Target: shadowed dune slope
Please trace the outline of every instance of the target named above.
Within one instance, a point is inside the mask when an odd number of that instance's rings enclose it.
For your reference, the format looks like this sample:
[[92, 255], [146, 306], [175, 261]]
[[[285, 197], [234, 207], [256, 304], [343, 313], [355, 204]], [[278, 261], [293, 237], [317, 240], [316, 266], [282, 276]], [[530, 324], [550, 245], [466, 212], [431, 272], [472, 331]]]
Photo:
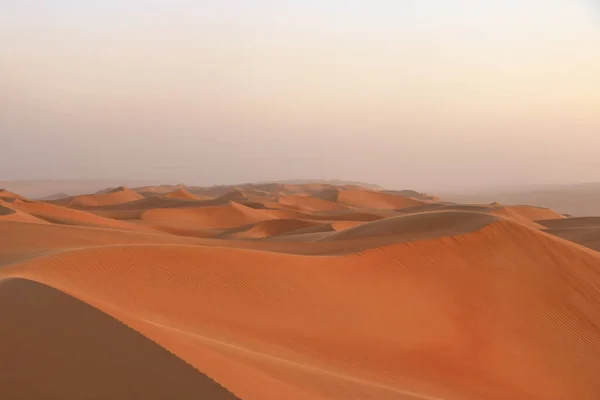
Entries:
[[233, 400], [237, 398], [219, 385], [158, 345], [109, 316], [92, 307], [57, 290], [35, 282], [18, 279], [0, 280], [0, 319], [2, 326], [0, 353], [0, 396], [3, 400], [74, 399], [198, 399]]
[[317, 223], [319, 222], [291, 219], [273, 219], [259, 222], [227, 231], [223, 236], [234, 238], [264, 238], [283, 235], [291, 232], [319, 226], [323, 224]]
[[570, 229], [591, 228], [595, 228], [600, 227], [600, 217], [570, 217], [572, 218], [549, 219], [535, 221], [539, 224], [549, 229]]
[[566, 399], [597, 400], [600, 387], [600, 256], [595, 252], [508, 220], [499, 220], [469, 234], [387, 246], [348, 256], [310, 257], [226, 248], [187, 246], [116, 246], [79, 250], [46, 256], [0, 269], [0, 277], [20, 277], [45, 283], [101, 309], [163, 346], [245, 400], [286, 399], [361, 399], [562, 400]]
[[582, 245], [600, 252], [600, 217], [577, 217], [575, 218], [564, 218], [562, 219], [535, 221], [546, 228], [546, 232], [562, 238]]
[[16, 214], [16, 211], [13, 209], [6, 206], [4, 206], [0, 204], [0, 217], [3, 216], [7, 216], [11, 215]]
[[338, 192], [336, 201], [340, 204], [350, 207], [368, 209], [401, 209], [411, 207], [413, 207], [424, 204], [422, 201], [416, 199], [378, 192], [365, 190], [342, 190]]
[[488, 214], [457, 211], [440, 211], [427, 213], [411, 214], [388, 218], [363, 224], [331, 234], [324, 238], [325, 241], [366, 239], [367, 238], [391, 236], [415, 239], [434, 236], [453, 236], [478, 230], [499, 219]]

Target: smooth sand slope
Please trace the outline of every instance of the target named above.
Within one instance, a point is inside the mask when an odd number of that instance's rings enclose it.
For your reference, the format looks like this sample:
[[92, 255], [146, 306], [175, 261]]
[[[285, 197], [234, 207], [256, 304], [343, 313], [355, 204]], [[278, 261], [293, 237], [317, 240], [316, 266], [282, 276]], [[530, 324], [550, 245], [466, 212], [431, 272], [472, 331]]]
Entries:
[[[496, 205], [479, 206], [438, 204], [431, 209], [415, 199], [354, 188], [337, 188], [337, 199], [327, 200], [344, 208], [323, 209], [322, 197], [305, 198], [310, 191], [320, 195], [331, 187], [273, 186], [271, 207], [284, 199], [281, 209], [256, 209], [233, 202], [203, 206], [192, 199], [190, 207], [145, 208], [121, 229], [111, 224], [118, 220], [78, 211], [110, 222], [103, 228], [67, 224], [0, 221], [0, 399], [59, 398], [187, 398], [263, 400], [429, 399], [442, 400], [596, 400], [600, 393], [600, 253], [544, 232], [554, 229], [583, 229], [596, 225], [591, 221], [534, 221], [555, 216], [550, 210]], [[5, 215], [22, 203], [7, 203]], [[201, 230], [214, 234], [208, 238], [198, 237]], [[131, 231], [130, 225], [154, 231]], [[42, 207], [49, 204], [22, 202]], [[175, 234], [165, 231], [180, 226]]]

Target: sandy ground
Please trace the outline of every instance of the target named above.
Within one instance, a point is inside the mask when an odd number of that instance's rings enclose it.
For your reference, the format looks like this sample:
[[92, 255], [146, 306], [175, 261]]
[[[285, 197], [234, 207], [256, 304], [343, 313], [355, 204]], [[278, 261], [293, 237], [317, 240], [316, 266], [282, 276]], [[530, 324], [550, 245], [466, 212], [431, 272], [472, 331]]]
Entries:
[[600, 395], [600, 253], [567, 239], [599, 230], [598, 219], [565, 218], [551, 210], [525, 206], [447, 204], [421, 194], [415, 198], [351, 187], [277, 184], [237, 188], [230, 194], [218, 190], [198, 192], [177, 186], [167, 193], [162, 186], [137, 191], [124, 188], [49, 202], [34, 202], [5, 191], [0, 205], [0, 399], [164, 399], [344, 399], [527, 400], [599, 399]]

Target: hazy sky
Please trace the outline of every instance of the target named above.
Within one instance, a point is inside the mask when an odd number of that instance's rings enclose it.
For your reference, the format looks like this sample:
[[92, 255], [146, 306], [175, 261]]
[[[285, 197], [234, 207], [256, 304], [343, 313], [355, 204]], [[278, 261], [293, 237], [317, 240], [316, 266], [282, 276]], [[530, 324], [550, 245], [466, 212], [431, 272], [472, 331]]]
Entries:
[[197, 184], [231, 183], [292, 178], [335, 178], [363, 180], [398, 188], [437, 190], [470, 185], [600, 181], [600, 6], [596, 0], [137, 0], [0, 0], [0, 180], [45, 178], [64, 179], [99, 178], [156, 179]]

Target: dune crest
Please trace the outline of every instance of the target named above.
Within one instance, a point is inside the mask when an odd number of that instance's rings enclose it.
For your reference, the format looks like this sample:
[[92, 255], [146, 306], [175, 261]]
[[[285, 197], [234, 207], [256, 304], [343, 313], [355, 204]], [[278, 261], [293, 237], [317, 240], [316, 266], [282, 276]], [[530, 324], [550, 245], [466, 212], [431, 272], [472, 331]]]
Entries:
[[62, 200], [60, 204], [70, 206], [68, 207], [87, 208], [100, 207], [132, 202], [137, 200], [141, 200], [145, 197], [136, 192], [125, 187], [120, 187], [104, 193], [80, 196], [76, 196], [67, 200]]

